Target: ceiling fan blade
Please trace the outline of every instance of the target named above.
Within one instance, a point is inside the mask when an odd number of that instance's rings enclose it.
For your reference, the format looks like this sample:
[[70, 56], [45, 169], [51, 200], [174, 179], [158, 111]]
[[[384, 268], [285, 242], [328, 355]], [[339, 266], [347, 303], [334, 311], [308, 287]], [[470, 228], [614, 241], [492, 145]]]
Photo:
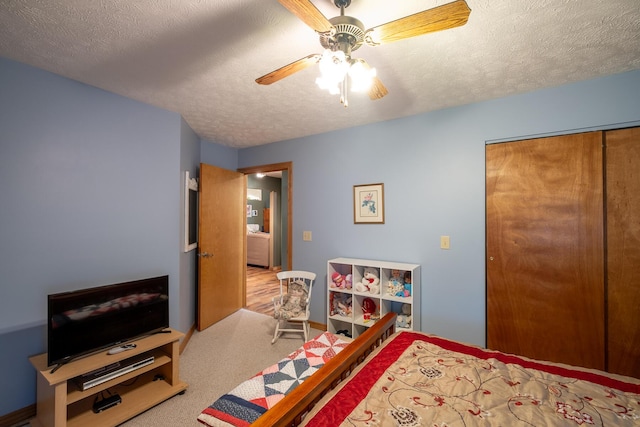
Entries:
[[322, 55], [316, 54], [312, 54], [293, 62], [267, 74], [256, 79], [257, 84], [267, 85], [271, 84], [291, 75], [308, 67], [317, 63]]
[[465, 0], [456, 0], [456, 1], [395, 20], [370, 29], [365, 34], [365, 42], [370, 45], [374, 46], [383, 43], [388, 43], [437, 31], [453, 28], [464, 25], [467, 21], [471, 10], [468, 6]]
[[[377, 76], [374, 76], [370, 87], [368, 91], [368, 94], [371, 100], [381, 99], [388, 94], [388, 90], [383, 84]], [[357, 61], [361, 62], [364, 67], [368, 70], [372, 67], [363, 59], [359, 58]]]
[[388, 90], [377, 77], [374, 77], [372, 84], [369, 90], [368, 94], [371, 100], [381, 99], [388, 94]]
[[320, 33], [325, 33], [330, 32], [333, 28], [333, 26], [325, 16], [312, 4], [310, 0], [278, 0], [282, 5], [295, 15], [307, 25], [317, 32]]

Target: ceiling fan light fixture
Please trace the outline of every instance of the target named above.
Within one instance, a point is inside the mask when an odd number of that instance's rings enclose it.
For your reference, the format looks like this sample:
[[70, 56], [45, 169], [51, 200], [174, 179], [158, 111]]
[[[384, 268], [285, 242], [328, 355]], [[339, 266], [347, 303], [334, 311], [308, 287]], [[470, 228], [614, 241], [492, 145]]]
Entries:
[[361, 60], [354, 60], [349, 70], [349, 76], [351, 80], [351, 90], [355, 92], [366, 92], [371, 88], [374, 78], [377, 74], [376, 69], [367, 67], [363, 64]]
[[340, 94], [340, 87], [346, 76], [349, 71], [350, 65], [343, 51], [333, 51], [326, 49], [319, 61], [319, 66], [321, 75], [316, 79], [316, 83], [322, 90], [327, 90], [332, 94]]
[[326, 90], [333, 95], [340, 95], [340, 101], [345, 107], [348, 106], [348, 93], [349, 88], [355, 92], [365, 92], [370, 89], [376, 76], [376, 70], [366, 65], [362, 59], [351, 59], [341, 50], [334, 51], [326, 49], [319, 61], [319, 67], [321, 75], [316, 79], [316, 83], [320, 89]]

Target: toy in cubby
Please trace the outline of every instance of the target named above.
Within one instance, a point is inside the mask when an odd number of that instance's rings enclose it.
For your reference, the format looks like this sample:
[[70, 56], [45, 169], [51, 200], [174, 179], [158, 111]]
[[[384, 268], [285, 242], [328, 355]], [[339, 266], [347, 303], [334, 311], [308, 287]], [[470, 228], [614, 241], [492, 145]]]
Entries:
[[378, 269], [371, 267], [365, 267], [362, 279], [362, 281], [355, 284], [354, 286], [354, 290], [361, 293], [365, 293], [378, 294], [380, 291], [380, 282]]
[[338, 292], [330, 292], [330, 315], [338, 315], [346, 317], [350, 317], [352, 313], [352, 296], [349, 294]]
[[386, 294], [392, 296], [399, 296], [399, 293], [404, 293], [404, 288], [403, 279], [401, 278], [401, 274], [400, 270], [394, 269], [391, 272], [391, 276], [387, 284]]
[[337, 272], [333, 272], [331, 279], [330, 288], [340, 289], [344, 289], [349, 290], [352, 288], [352, 275], [350, 274], [343, 275]]
[[363, 298], [361, 308], [363, 316], [363, 322], [366, 323], [370, 321], [377, 321], [380, 317], [379, 310], [375, 302], [370, 298]]
[[396, 327], [403, 329], [410, 329], [412, 324], [411, 315], [411, 311], [412, 307], [411, 304], [404, 303], [401, 307], [401, 313], [397, 315], [396, 322]]
[[411, 272], [407, 270], [404, 274], [404, 281], [403, 288], [404, 292], [403, 297], [407, 297], [411, 296], [412, 292], [412, 283]]
[[399, 270], [394, 269], [389, 273], [391, 274], [387, 283], [386, 294], [390, 296], [403, 297], [403, 298], [410, 297], [412, 292], [412, 280], [410, 271], [406, 271], [403, 273]]

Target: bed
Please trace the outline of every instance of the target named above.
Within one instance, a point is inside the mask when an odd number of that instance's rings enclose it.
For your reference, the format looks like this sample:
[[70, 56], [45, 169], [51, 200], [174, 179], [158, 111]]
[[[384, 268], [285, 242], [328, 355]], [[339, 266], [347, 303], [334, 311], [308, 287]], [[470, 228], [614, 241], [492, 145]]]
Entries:
[[270, 234], [258, 231], [247, 231], [247, 264], [261, 266], [266, 268], [270, 267], [270, 241], [271, 237]]
[[395, 315], [391, 313], [384, 317], [256, 420], [253, 426], [393, 426], [468, 426], [472, 425], [547, 426], [595, 425], [600, 426], [640, 426], [640, 380], [598, 371], [539, 361], [484, 349], [420, 332], [395, 332]]

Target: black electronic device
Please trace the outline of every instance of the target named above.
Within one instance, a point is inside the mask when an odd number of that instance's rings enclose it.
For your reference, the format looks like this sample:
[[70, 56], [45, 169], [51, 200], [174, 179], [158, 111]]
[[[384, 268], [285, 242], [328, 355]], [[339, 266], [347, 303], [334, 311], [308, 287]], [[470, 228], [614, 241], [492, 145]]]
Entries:
[[93, 412], [98, 413], [105, 410], [117, 405], [122, 401], [121, 397], [117, 394], [113, 394], [107, 397], [96, 399], [93, 405]]
[[73, 379], [79, 389], [84, 391], [90, 388], [98, 385], [120, 376], [144, 367], [153, 363], [155, 359], [151, 353], [144, 353], [121, 361], [113, 363], [109, 365], [82, 375]]
[[117, 345], [138, 337], [164, 330], [169, 326], [168, 275], [157, 277], [48, 295], [48, 366], [58, 365], [55, 369], [76, 357]]

